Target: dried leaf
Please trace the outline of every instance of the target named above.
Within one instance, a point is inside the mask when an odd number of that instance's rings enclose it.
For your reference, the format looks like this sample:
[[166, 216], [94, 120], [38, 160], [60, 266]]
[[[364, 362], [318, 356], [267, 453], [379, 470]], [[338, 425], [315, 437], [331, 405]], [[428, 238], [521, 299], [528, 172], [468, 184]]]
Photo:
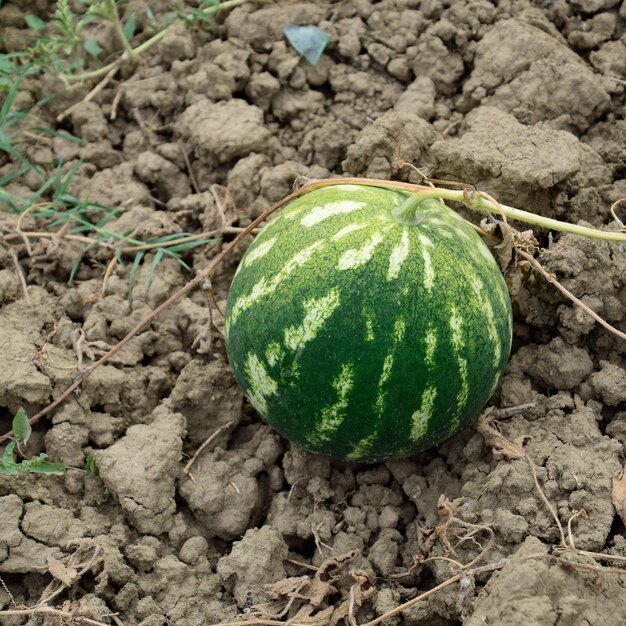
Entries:
[[508, 440], [491, 425], [496, 416], [490, 417], [493, 412], [493, 407], [489, 407], [479, 416], [478, 421], [477, 430], [483, 437], [487, 445], [491, 446], [494, 454], [495, 458], [502, 458], [511, 460], [527, 457], [523, 446], [528, 437], [524, 436], [518, 437], [512, 443]]
[[339, 578], [342, 570], [359, 552], [353, 551], [347, 553], [325, 560], [317, 570], [313, 579], [306, 576], [293, 577], [278, 581], [264, 587], [271, 602], [254, 606], [251, 614], [257, 618], [278, 620], [287, 617], [295, 622], [317, 626], [327, 626], [334, 607], [320, 608], [330, 595], [336, 593], [337, 589], [331, 584]]
[[310, 585], [311, 581], [307, 576], [301, 576], [297, 577], [290, 577], [265, 586], [266, 591], [269, 597], [273, 599], [283, 596], [289, 596], [295, 593], [301, 593], [303, 589]]
[[374, 582], [370, 576], [365, 570], [358, 569], [356, 570], [350, 570], [350, 575], [356, 582], [357, 586], [353, 588], [354, 590], [355, 604], [361, 607], [363, 602], [373, 596], [376, 591], [374, 584]]
[[360, 608], [366, 600], [373, 596], [376, 591], [373, 581], [367, 572], [359, 569], [357, 570], [350, 570], [350, 576], [355, 580], [355, 584], [352, 585], [348, 596], [336, 610], [333, 615], [329, 626], [335, 626], [342, 620], [354, 625], [356, 624], [355, 613], [355, 609]]
[[459, 582], [459, 587], [457, 593], [456, 604], [462, 621], [463, 621], [472, 614], [476, 595], [475, 590], [475, 583], [474, 576], [471, 574], [463, 574]]
[[67, 567], [59, 560], [53, 557], [49, 556], [47, 562], [49, 573], [56, 579], [60, 581], [69, 588], [78, 578], [78, 571], [72, 567]]
[[512, 228], [502, 222], [500, 225], [500, 233], [502, 240], [502, 242], [494, 246], [495, 254], [502, 271], [505, 271], [511, 263], [515, 246]]
[[311, 583], [306, 598], [313, 607], [319, 607], [326, 598], [328, 596], [336, 591], [335, 587], [328, 583], [315, 578]]
[[314, 615], [310, 615], [315, 608], [310, 605], [303, 605], [296, 615], [290, 621], [301, 624], [306, 624], [312, 626], [327, 626], [332, 615], [335, 609], [331, 606], [324, 609]]
[[612, 476], [612, 490], [611, 499], [616, 511], [623, 521], [626, 523], [626, 465], [624, 468]]
[[514, 245], [513, 235], [509, 226], [502, 223], [497, 223], [485, 218], [480, 222], [480, 228], [487, 233], [497, 238], [502, 239], [500, 243], [490, 246], [491, 251], [498, 263], [502, 271], [505, 271], [511, 263], [513, 257]]
[[333, 557], [328, 558], [321, 564], [316, 573], [315, 578], [324, 581], [338, 579], [340, 570], [345, 566], [345, 564], [353, 559], [358, 555], [358, 551], [352, 549], [352, 551]]

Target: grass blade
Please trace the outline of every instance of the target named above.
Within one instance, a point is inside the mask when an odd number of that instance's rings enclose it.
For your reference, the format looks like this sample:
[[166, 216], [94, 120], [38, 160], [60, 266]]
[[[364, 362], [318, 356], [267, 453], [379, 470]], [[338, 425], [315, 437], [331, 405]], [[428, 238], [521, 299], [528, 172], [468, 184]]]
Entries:
[[92, 242], [94, 243], [89, 244], [84, 248], [75, 261], [72, 266], [68, 280], [68, 283], [72, 283], [74, 279], [76, 273], [83, 259], [87, 253], [90, 249], [97, 245], [97, 241]]
[[142, 260], [145, 255], [145, 251], [142, 250], [137, 253], [134, 259], [131, 267], [129, 273], [129, 283], [128, 287], [129, 291], [129, 301], [133, 300], [132, 299], [132, 291], [135, 283], [137, 271]]
[[159, 249], [155, 254], [152, 261], [149, 271], [144, 282], [144, 293], [147, 293], [155, 271], [158, 265], [166, 252], [166, 249]]

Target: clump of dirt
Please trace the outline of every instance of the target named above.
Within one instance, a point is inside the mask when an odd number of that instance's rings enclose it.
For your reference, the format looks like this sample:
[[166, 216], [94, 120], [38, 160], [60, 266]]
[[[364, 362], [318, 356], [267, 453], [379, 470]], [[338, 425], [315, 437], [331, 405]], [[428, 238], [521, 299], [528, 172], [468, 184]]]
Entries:
[[619, 599], [622, 592], [620, 583], [614, 578], [608, 576], [597, 579], [597, 564], [593, 559], [579, 555], [568, 555], [569, 568], [558, 564], [545, 545], [535, 537], [528, 537], [502, 571], [492, 577], [478, 597], [476, 610], [465, 623], [471, 626], [479, 626], [491, 623], [524, 624], [530, 623], [540, 625], [554, 624], [559, 619], [583, 619], [592, 624], [600, 623], [599, 616], [610, 613], [618, 621], [626, 619], [623, 603]]
[[[42, 452], [69, 468], [61, 476], [0, 476], [0, 615], [7, 624], [40, 624], [78, 616], [102, 623], [195, 625], [258, 619], [329, 624], [365, 624], [383, 616], [386, 624], [454, 626], [511, 623], [539, 625], [584, 619], [592, 625], [624, 621], [626, 534], [615, 486], [626, 456], [626, 343], [602, 327], [519, 258], [505, 271], [515, 317], [513, 352], [505, 376], [491, 403], [499, 416], [489, 432], [475, 422], [431, 451], [385, 464], [344, 464], [311, 455], [285, 441], [261, 421], [234, 381], [225, 353], [221, 313], [243, 245], [202, 286], [164, 311], [51, 414], [38, 422], [22, 451], [28, 459]], [[24, 148], [28, 157], [51, 171], [76, 169], [69, 192], [117, 211], [105, 224], [114, 237], [149, 241], [201, 232], [210, 242], [182, 252], [181, 259], [157, 258], [159, 248], [124, 246], [117, 261], [106, 239], [90, 247], [67, 232], [24, 240], [10, 211], [0, 212], [0, 425], [5, 433], [20, 405], [32, 416], [63, 391], [83, 371], [212, 259], [243, 227], [291, 190], [295, 179], [345, 175], [413, 179], [403, 160], [432, 176], [471, 184], [510, 205], [550, 217], [618, 230], [624, 217], [609, 207], [625, 195], [625, 8], [613, 0], [533, 2], [350, 0], [339, 3], [243, 4], [201, 30], [176, 23], [140, 63], [127, 67], [71, 112], [59, 128], [83, 141], [60, 137]], [[626, 304], [626, 259], [623, 246], [537, 230], [541, 265], [592, 310], [624, 332]], [[82, 96], [47, 78], [40, 84], [28, 78], [15, 105], [26, 111], [41, 95], [57, 94], [38, 114], [42, 125]], [[310, 65], [285, 41], [283, 27], [316, 24], [330, 36], [319, 63]], [[23, 39], [24, 10], [46, 17], [48, 2], [2, 3], [3, 50]], [[0, 179], [9, 176], [3, 192], [29, 196], [41, 183], [30, 174], [13, 177], [20, 164], [0, 154]], [[120, 6], [123, 20], [135, 15], [138, 42], [152, 33], [146, 7], [161, 16], [167, 4], [134, 0]], [[9, 616], [1, 611], [37, 606], [42, 600], [64, 612], [59, 618], [33, 611]], [[18, 226], [24, 232], [43, 230], [41, 219], [29, 213]], [[113, 32], [97, 37], [109, 53]], [[93, 455], [98, 474], [82, 469]], [[67, 278], [82, 253], [73, 282]]]

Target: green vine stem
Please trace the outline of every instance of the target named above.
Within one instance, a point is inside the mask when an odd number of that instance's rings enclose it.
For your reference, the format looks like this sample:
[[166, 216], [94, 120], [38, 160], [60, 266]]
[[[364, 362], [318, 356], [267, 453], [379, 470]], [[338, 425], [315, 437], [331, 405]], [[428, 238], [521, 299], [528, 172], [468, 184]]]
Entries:
[[105, 3], [109, 17], [114, 26], [117, 35], [124, 50], [124, 55], [130, 60], [134, 61], [136, 57], [136, 54], [126, 36], [121, 22], [119, 16], [115, 0], [105, 0]]
[[[99, 78], [105, 75], [125, 62], [133, 59], [159, 42], [164, 38], [168, 29], [165, 28], [141, 44], [134, 48], [131, 47], [129, 43], [125, 38], [122, 31], [118, 34], [124, 40], [124, 53], [116, 60], [98, 69], [73, 75], [69, 74], [61, 74], [60, 78], [67, 83], [74, 83]], [[209, 15], [217, 13], [223, 10], [228, 10], [246, 3], [250, 0], [226, 0], [220, 4], [202, 9], [202, 13]], [[121, 26], [118, 18], [116, 21], [116, 30]]]
[[469, 188], [455, 190], [444, 188], [426, 186], [403, 182], [364, 178], [334, 178], [336, 179], [312, 180], [298, 191], [296, 197], [317, 188], [341, 184], [350, 184], [380, 187], [388, 189], [397, 189], [410, 192], [423, 199], [437, 198], [460, 203], [472, 210], [486, 214], [492, 213], [503, 214], [508, 218], [532, 224], [541, 227], [596, 239], [626, 243], [626, 233], [619, 231], [604, 231], [596, 228], [577, 225], [537, 215], [533, 213], [498, 203], [488, 199], [479, 192]]

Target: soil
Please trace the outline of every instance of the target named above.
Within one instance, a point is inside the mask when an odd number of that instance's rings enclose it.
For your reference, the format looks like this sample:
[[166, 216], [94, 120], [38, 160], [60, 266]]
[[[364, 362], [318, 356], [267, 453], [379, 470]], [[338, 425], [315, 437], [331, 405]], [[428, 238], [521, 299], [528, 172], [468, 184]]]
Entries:
[[[566, 531], [572, 515], [571, 534], [577, 550], [558, 548], [560, 532], [534, 481], [529, 459], [495, 451], [474, 422], [432, 451], [386, 464], [344, 464], [311, 455], [291, 445], [261, 421], [235, 384], [225, 354], [220, 315], [200, 289], [173, 305], [36, 427], [25, 450], [78, 469], [94, 454], [97, 476], [73, 468], [61, 476], [0, 476], [0, 610], [31, 606], [60, 589], [48, 605], [105, 624], [198, 626], [262, 615], [285, 619], [297, 610], [313, 624], [364, 624], [457, 574], [451, 560], [483, 566], [383, 622], [392, 626], [626, 624], [626, 530], [612, 490], [626, 456], [626, 342], [607, 331], [521, 261], [506, 270], [515, 316], [513, 351], [506, 374], [493, 399], [501, 433], [510, 443], [522, 439], [542, 490]], [[436, 178], [467, 182], [511, 205], [551, 217], [617, 229], [610, 204], [626, 196], [626, 4], [615, 0], [536, 1], [365, 0], [313, 3], [282, 1], [234, 8], [206, 30], [172, 26], [160, 44], [106, 85], [94, 100], [80, 104], [58, 127], [85, 141], [81, 144], [61, 138], [27, 148], [32, 159], [78, 167], [70, 193], [122, 211], [106, 228], [122, 234], [138, 228], [142, 238], [211, 231], [225, 224], [241, 227], [291, 190], [295, 178], [346, 175], [407, 179], [398, 157]], [[128, 293], [133, 257], [124, 257], [104, 283], [107, 255], [92, 249], [69, 285], [68, 274], [85, 244], [67, 239], [36, 241], [30, 257], [19, 241], [0, 238], [0, 425], [4, 433], [20, 405], [32, 416], [62, 392], [88, 363], [207, 264], [233, 235], [187, 253], [188, 272], [172, 258], [161, 261], [147, 289], [143, 287], [155, 252], [148, 253]], [[535, 230], [545, 269], [605, 320], [626, 331], [626, 256], [624, 246]], [[315, 24], [329, 33], [330, 41], [318, 64], [311, 66], [286, 43], [282, 29], [289, 24]], [[84, 87], [70, 92], [52, 82], [33, 82], [17, 102], [25, 109], [43, 94], [57, 94], [40, 113], [46, 122], [87, 93]], [[121, 6], [126, 16], [137, 13], [138, 42], [150, 35], [145, 6], [161, 14], [168, 3], [131, 0]], [[241, 249], [215, 272], [211, 287], [222, 310]], [[17, 38], [24, 3], [13, 1], [0, 8], [0, 25]], [[58, 624], [61, 617], [40, 613], [0, 617], [5, 625]], [[38, 187], [26, 176], [8, 183], [7, 190], [18, 193]], [[27, 286], [27, 302], [11, 256], [17, 253]], [[50, 7], [40, 1], [25, 4], [45, 18]], [[12, 229], [15, 216], [0, 214], [5, 233]], [[183, 467], [210, 436], [187, 475]], [[0, 160], [0, 178], [18, 165]], [[618, 560], [601, 562], [588, 552], [602, 552]]]

